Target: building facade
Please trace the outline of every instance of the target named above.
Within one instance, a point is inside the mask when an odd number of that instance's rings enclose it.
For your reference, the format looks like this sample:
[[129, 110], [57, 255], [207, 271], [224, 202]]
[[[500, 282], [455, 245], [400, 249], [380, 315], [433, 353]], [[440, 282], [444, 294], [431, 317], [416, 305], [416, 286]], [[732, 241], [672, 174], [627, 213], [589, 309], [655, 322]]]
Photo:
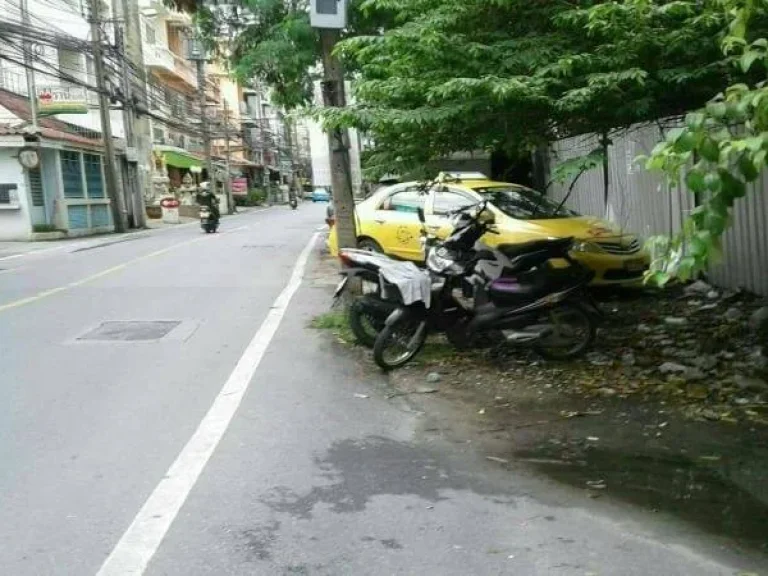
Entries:
[[[113, 230], [109, 197], [105, 187], [103, 142], [97, 95], [86, 87], [95, 84], [93, 60], [88, 53], [80, 48], [89, 38], [88, 15], [81, 10], [79, 4], [64, 0], [29, 0], [30, 25], [23, 25], [17, 3], [0, 0], [3, 32], [13, 39], [0, 45], [0, 240], [26, 240], [44, 236], [75, 236]], [[24, 63], [24, 38], [35, 41], [27, 53], [34, 69], [35, 93], [30, 95]], [[26, 146], [38, 147], [39, 166], [23, 168], [19, 161], [19, 151]], [[111, 113], [113, 133], [118, 150], [124, 150], [122, 114], [116, 111]], [[39, 111], [38, 129], [33, 128], [30, 98], [35, 98]]]

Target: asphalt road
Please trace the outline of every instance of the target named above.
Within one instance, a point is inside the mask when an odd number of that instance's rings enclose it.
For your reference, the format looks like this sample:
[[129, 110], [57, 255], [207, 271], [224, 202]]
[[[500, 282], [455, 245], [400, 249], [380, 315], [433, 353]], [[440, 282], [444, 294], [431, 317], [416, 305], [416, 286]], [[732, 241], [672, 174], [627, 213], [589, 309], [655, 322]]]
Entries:
[[119, 238], [96, 239], [0, 262], [0, 574], [13, 576], [118, 574], [179, 575], [581, 575], [733, 575], [755, 564], [685, 528], [608, 502], [587, 508], [566, 489], [536, 478], [503, 470], [466, 446], [458, 447], [423, 431], [423, 417], [406, 403], [387, 400], [382, 378], [365, 370], [306, 325], [328, 306], [329, 288], [313, 279], [320, 243], [308, 246], [324, 218], [324, 207], [304, 203], [296, 213], [280, 207], [224, 220], [220, 234], [206, 237], [195, 225]]

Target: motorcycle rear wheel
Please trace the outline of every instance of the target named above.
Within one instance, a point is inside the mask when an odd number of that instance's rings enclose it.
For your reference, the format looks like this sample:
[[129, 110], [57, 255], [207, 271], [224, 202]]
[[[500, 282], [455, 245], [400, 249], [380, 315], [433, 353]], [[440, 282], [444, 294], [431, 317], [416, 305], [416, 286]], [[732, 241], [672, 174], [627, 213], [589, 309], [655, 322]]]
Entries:
[[367, 301], [369, 297], [364, 296], [360, 297], [356, 297], [350, 305], [348, 312], [348, 319], [350, 327], [356, 339], [359, 344], [368, 348], [373, 348], [378, 335], [385, 326], [388, 313], [383, 311], [378, 307], [370, 305]]
[[[555, 333], [539, 341], [533, 348], [543, 357], [552, 360], [569, 360], [583, 355], [592, 345], [596, 336], [597, 328], [592, 316], [585, 308], [577, 303], [565, 303], [548, 311], [546, 320], [553, 325]], [[567, 345], [570, 336], [571, 345]], [[579, 329], [580, 333], [574, 334]]]
[[385, 371], [390, 371], [402, 367], [412, 360], [421, 350], [426, 342], [427, 334], [426, 320], [420, 315], [407, 309], [399, 319], [383, 328], [377, 337], [373, 349], [374, 359], [377, 365]]

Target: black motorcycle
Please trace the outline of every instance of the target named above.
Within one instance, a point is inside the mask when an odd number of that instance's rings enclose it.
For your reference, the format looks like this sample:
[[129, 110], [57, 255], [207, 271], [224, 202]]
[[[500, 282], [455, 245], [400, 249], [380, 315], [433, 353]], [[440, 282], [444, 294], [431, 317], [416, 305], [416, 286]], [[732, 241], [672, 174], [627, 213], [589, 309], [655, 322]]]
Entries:
[[206, 233], [215, 233], [217, 230], [220, 222], [209, 206], [202, 205], [200, 208], [199, 214], [201, 227]]
[[[480, 338], [491, 335], [505, 343], [531, 346], [542, 356], [553, 359], [570, 359], [586, 353], [595, 338], [599, 310], [586, 293], [586, 287], [595, 273], [570, 257], [573, 238], [539, 240], [522, 244], [502, 245], [493, 250], [474, 249], [474, 245], [486, 232], [494, 232], [494, 215], [484, 201], [459, 210], [459, 221], [448, 239], [430, 248], [426, 263], [430, 273], [446, 280], [436, 284], [429, 307], [423, 301], [405, 305], [395, 286], [383, 291], [391, 300], [398, 301], [399, 306], [387, 319], [374, 344], [374, 359], [382, 369], [391, 370], [405, 365], [419, 353], [430, 332], [442, 331], [454, 345], [461, 348], [474, 345]], [[549, 264], [552, 259], [562, 259], [568, 263], [568, 268], [554, 268]]]
[[373, 347], [376, 337], [383, 327], [387, 318], [398, 305], [393, 302], [381, 299], [379, 273], [380, 267], [388, 262], [389, 258], [385, 255], [357, 249], [343, 249], [338, 253], [344, 267], [341, 271], [342, 278], [333, 295], [334, 302], [339, 302], [352, 282], [360, 282], [361, 294], [354, 297], [348, 307], [348, 319], [350, 327], [358, 343], [369, 348]]

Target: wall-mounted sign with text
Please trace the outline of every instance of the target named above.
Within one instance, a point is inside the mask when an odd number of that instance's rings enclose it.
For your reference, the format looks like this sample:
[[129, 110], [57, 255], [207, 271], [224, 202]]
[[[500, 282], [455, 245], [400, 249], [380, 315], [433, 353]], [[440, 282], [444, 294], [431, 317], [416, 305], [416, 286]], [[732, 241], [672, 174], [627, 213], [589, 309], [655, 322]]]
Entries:
[[41, 116], [60, 114], [86, 114], [88, 111], [85, 90], [79, 87], [59, 86], [47, 87], [38, 90], [38, 111]]

